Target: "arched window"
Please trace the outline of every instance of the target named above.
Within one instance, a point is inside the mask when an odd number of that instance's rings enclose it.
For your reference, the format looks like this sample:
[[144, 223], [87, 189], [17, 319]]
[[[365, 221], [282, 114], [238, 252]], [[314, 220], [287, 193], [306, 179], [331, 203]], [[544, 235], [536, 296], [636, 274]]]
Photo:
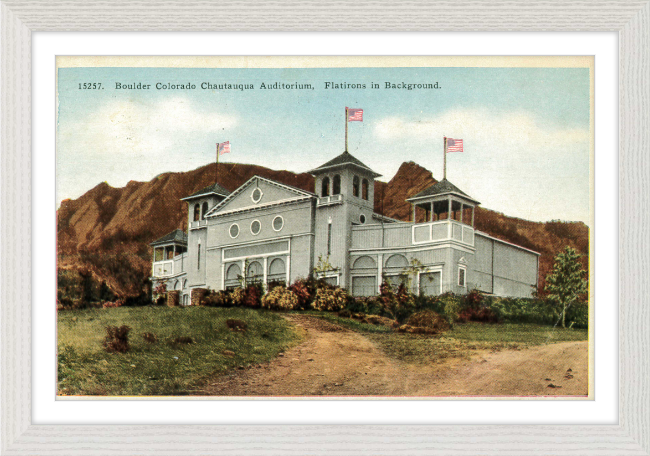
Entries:
[[359, 192], [360, 182], [359, 177], [355, 175], [353, 178], [353, 196], [358, 197], [359, 197]]
[[409, 265], [408, 261], [406, 257], [400, 254], [394, 254], [387, 259], [385, 264], [385, 268], [405, 268]]
[[241, 274], [241, 269], [239, 265], [235, 263], [233, 263], [228, 267], [226, 275], [226, 280], [238, 280], [238, 279]]
[[363, 179], [362, 184], [362, 197], [364, 200], [368, 200], [369, 198], [369, 184], [367, 179]]
[[202, 205], [202, 217], [200, 218], [204, 219], [208, 211], [208, 203], [206, 202], [205, 201]]
[[246, 280], [247, 284], [257, 283], [262, 281], [263, 275], [264, 274], [262, 266], [258, 261], [253, 261], [249, 263], [246, 275]]
[[199, 221], [200, 219], [200, 206], [197, 202], [194, 207], [194, 213], [193, 220], [195, 221]]
[[321, 196], [325, 197], [329, 196], [329, 193], [330, 181], [329, 177], [324, 177], [322, 181], [321, 192]]
[[341, 178], [338, 174], [334, 176], [333, 181], [333, 189], [332, 193], [333, 195], [337, 195], [341, 193]]
[[376, 268], [376, 261], [372, 258], [369, 256], [361, 256], [354, 261], [353, 265], [353, 269], [372, 269]]

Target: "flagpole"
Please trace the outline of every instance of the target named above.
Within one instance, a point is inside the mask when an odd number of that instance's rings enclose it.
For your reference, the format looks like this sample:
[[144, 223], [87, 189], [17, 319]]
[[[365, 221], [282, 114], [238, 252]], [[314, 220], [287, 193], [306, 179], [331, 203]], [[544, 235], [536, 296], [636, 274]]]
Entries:
[[216, 178], [215, 183], [218, 183], [219, 167], [219, 147], [220, 143], [217, 143], [217, 148], [216, 167]]
[[447, 139], [445, 135], [444, 140], [444, 147], [443, 152], [444, 156], [443, 165], [443, 180], [446, 180], [446, 175], [447, 149]]
[[348, 150], [348, 107], [346, 107], [345, 110], [345, 152], [349, 151]]

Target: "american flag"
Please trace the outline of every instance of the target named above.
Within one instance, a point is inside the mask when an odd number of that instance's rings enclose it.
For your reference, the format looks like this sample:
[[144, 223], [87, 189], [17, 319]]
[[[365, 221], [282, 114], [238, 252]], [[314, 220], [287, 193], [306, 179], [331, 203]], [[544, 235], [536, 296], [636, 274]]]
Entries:
[[363, 109], [356, 109], [348, 108], [348, 120], [349, 122], [354, 121], [363, 121]]
[[231, 151], [230, 145], [229, 141], [225, 141], [227, 142], [217, 144], [217, 156], [232, 152]]
[[463, 140], [461, 139], [457, 139], [447, 138], [447, 151], [448, 153], [453, 152], [463, 152]]

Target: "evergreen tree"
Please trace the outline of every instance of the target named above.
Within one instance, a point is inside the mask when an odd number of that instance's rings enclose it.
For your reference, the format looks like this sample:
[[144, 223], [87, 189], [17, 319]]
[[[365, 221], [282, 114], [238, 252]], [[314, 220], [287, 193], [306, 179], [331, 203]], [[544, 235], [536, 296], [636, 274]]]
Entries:
[[583, 269], [579, 260], [581, 256], [575, 249], [568, 246], [555, 257], [555, 262], [552, 270], [546, 277], [546, 283], [545, 290], [549, 293], [548, 298], [559, 303], [562, 309], [562, 327], [566, 328], [566, 310], [573, 304], [580, 300], [587, 291], [586, 271]]

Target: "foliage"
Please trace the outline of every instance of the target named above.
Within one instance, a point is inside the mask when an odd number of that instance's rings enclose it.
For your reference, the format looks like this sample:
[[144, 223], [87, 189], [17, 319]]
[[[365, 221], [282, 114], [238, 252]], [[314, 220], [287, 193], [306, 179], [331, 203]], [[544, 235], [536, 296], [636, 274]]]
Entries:
[[155, 287], [152, 292], [153, 301], [158, 302], [161, 297], [164, 297], [167, 291], [167, 286], [165, 282], [159, 282]]
[[457, 297], [450, 293], [446, 293], [441, 296], [440, 301], [442, 306], [443, 314], [451, 327], [458, 320], [461, 307], [461, 305]]
[[322, 311], [338, 311], [347, 304], [348, 299], [348, 295], [345, 289], [339, 288], [334, 288], [324, 287], [318, 289], [313, 304], [313, 308]]
[[384, 314], [388, 314], [393, 319], [403, 322], [415, 309], [415, 299], [413, 295], [407, 291], [406, 287], [402, 282], [398, 287], [397, 292], [394, 292], [392, 288], [387, 282], [383, 282], [380, 288], [380, 295], [378, 299], [381, 304], [382, 308]]
[[261, 302], [262, 307], [265, 308], [277, 310], [292, 310], [298, 307], [299, 303], [298, 297], [290, 290], [282, 286], [277, 286], [264, 296], [262, 297]]
[[148, 332], [147, 332], [142, 335], [143, 336], [143, 340], [148, 343], [156, 343], [158, 340], [157, 336], [155, 334]]
[[239, 306], [239, 307], [243, 306], [246, 296], [246, 291], [244, 288], [238, 287], [236, 288], [230, 292], [230, 299], [234, 306]]
[[[297, 302], [296, 308], [304, 309], [308, 309], [313, 298], [313, 294], [308, 281], [299, 277], [288, 289], [296, 296]], [[315, 287], [313, 287], [313, 288], [315, 292]]]
[[105, 328], [107, 335], [103, 342], [103, 344], [107, 352], [114, 352], [125, 353], [129, 350], [128, 335], [131, 329], [129, 326], [123, 325], [119, 327], [110, 325]]
[[499, 323], [500, 321], [498, 316], [491, 308], [483, 307], [467, 307], [460, 311], [458, 317], [458, 322], [463, 323], [471, 322], [492, 323]]
[[238, 319], [229, 319], [227, 320], [226, 321], [226, 325], [230, 330], [235, 331], [245, 332], [248, 328], [248, 326], [246, 322], [242, 320]]
[[204, 306], [213, 307], [231, 307], [233, 304], [232, 294], [227, 291], [222, 290], [220, 291], [211, 291], [207, 293], [201, 301], [200, 305]]
[[313, 270], [315, 274], [327, 272], [337, 271], [341, 268], [333, 266], [330, 262], [330, 255], [327, 255], [324, 259], [322, 255], [319, 255], [318, 260], [316, 266], [314, 266]]
[[579, 261], [581, 256], [575, 249], [568, 246], [557, 255], [551, 273], [546, 276], [546, 285], [545, 289], [548, 293], [548, 299], [557, 302], [561, 308], [562, 327], [566, 327], [566, 319], [567, 309], [578, 302], [584, 302], [587, 289], [586, 272]]
[[254, 284], [250, 284], [246, 289], [246, 293], [243, 303], [244, 307], [257, 308], [261, 307], [261, 298], [263, 294], [263, 286], [259, 283]]

